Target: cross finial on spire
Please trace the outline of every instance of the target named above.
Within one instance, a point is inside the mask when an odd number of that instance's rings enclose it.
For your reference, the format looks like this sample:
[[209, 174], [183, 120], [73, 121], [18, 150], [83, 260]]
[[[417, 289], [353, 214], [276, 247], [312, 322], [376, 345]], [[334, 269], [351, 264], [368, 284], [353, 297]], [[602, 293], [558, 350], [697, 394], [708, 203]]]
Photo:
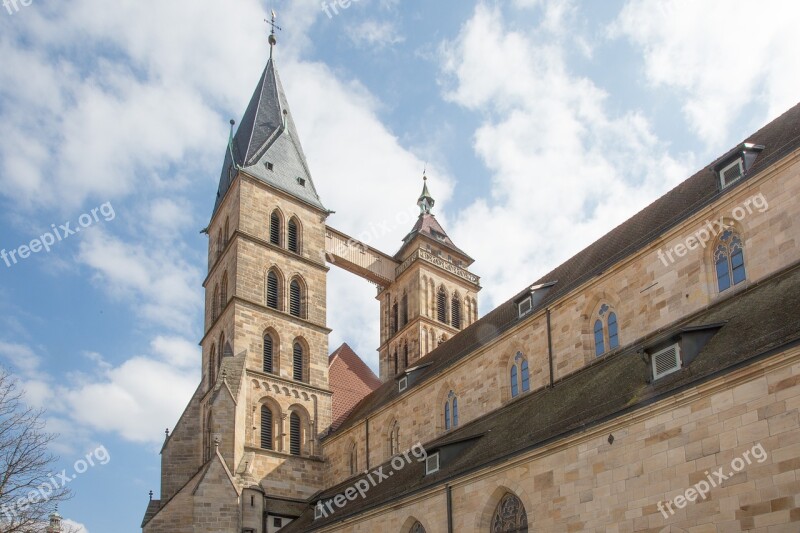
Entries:
[[271, 11], [271, 20], [264, 19], [271, 27], [271, 31], [269, 36], [270, 52], [270, 58], [272, 58], [273, 49], [277, 42], [276, 34], [276, 30], [282, 30], [282, 28], [276, 24], [276, 20], [277, 16], [273, 8]]

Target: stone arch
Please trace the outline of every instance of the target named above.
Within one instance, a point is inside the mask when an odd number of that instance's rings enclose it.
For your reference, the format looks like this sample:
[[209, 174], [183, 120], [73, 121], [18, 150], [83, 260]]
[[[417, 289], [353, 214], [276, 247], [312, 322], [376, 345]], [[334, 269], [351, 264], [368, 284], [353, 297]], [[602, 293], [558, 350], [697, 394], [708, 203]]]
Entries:
[[276, 246], [283, 247], [285, 242], [284, 237], [284, 226], [285, 216], [279, 207], [275, 207], [270, 213], [267, 226], [267, 241]]
[[306, 408], [300, 404], [296, 403], [290, 406], [287, 410], [287, 424], [289, 424], [289, 430], [287, 431], [290, 441], [287, 450], [291, 452], [291, 424], [290, 420], [293, 413], [299, 417], [300, 421], [300, 456], [309, 456], [313, 454], [313, 429], [311, 426], [311, 418]]
[[[520, 344], [515, 343], [511, 345], [508, 351], [504, 351], [500, 354], [498, 362], [498, 369], [500, 377], [502, 401], [505, 402], [512, 400], [511, 375], [511, 369], [516, 366], [519, 370], [520, 365], [517, 361], [517, 355], [521, 353], [521, 358], [528, 362], [529, 379], [532, 373], [530, 366], [531, 358], [529, 354], [524, 350]], [[519, 382], [521, 387], [521, 377], [518, 373]], [[520, 387], [518, 396], [523, 394]]]
[[302, 275], [295, 274], [289, 283], [289, 304], [288, 309], [291, 315], [299, 318], [308, 319], [308, 286]]
[[287, 248], [291, 251], [298, 254], [302, 254], [303, 248], [303, 235], [304, 235], [302, 222], [298, 216], [292, 214], [287, 224]]
[[304, 337], [298, 336], [293, 340], [292, 344], [291, 373], [292, 379], [295, 379], [295, 369], [297, 364], [296, 353], [296, 345], [299, 345], [302, 350], [302, 356], [301, 361], [302, 367], [300, 376], [300, 381], [304, 383], [310, 383], [310, 346]]
[[613, 291], [603, 289], [591, 292], [584, 305], [578, 318], [581, 327], [577, 328], [580, 333], [580, 345], [578, 348], [582, 351], [584, 359], [584, 363], [588, 364], [595, 359], [594, 325], [597, 317], [602, 306], [606, 305], [610, 308], [610, 312], [614, 312], [617, 316], [619, 333], [623, 330], [622, 324], [619, 322], [622, 318], [619, 312], [621, 308], [621, 300], [617, 294]]
[[[708, 294], [710, 298], [721, 294], [718, 288], [715, 259], [715, 251], [724, 231], [723, 230], [712, 236], [703, 253], [703, 266], [707, 287]], [[748, 233], [741, 222], [729, 217], [722, 218], [725, 228], [732, 231], [740, 237], [743, 246], [744, 254], [743, 253], [745, 273], [750, 272], [752, 258], [748, 252], [747, 235]], [[747, 277], [741, 286], [746, 286], [748, 282]]]
[[[409, 516], [403, 523], [400, 529], [400, 533], [424, 533], [432, 530], [428, 528], [427, 523], [425, 519], [419, 519], [413, 516]], [[420, 531], [419, 527], [423, 528]], [[414, 528], [418, 528], [415, 530]]]
[[[437, 434], [445, 433], [445, 419], [444, 406], [448, 398], [451, 391], [453, 391], [456, 397], [460, 399], [458, 390], [452, 382], [449, 380], [439, 386], [439, 390], [436, 396], [436, 404], [434, 408], [436, 415], [436, 428]], [[452, 424], [451, 427], [449, 431], [453, 429]], [[461, 408], [459, 405], [459, 411]]]
[[273, 398], [269, 396], [262, 396], [257, 403], [252, 426], [254, 428], [253, 445], [258, 448], [262, 448], [261, 436], [262, 424], [261, 409], [262, 405], [268, 408], [272, 414], [272, 451], [282, 451], [282, 440], [283, 429], [282, 425], [283, 415], [283, 411], [279, 403]]
[[285, 299], [285, 277], [279, 267], [275, 265], [272, 265], [265, 270], [264, 277], [264, 289], [263, 293], [265, 297], [264, 303], [267, 307], [281, 311], [285, 309], [284, 303]]
[[[507, 494], [511, 494], [519, 498], [527, 513], [533, 508], [531, 500], [527, 492], [518, 484], [501, 484], [498, 480], [497, 485], [490, 495], [480, 512], [476, 514], [475, 527], [475, 531], [486, 532], [491, 532], [492, 520], [499, 504]], [[528, 523], [530, 524], [531, 520], [530, 514], [528, 514]]]
[[271, 339], [272, 345], [272, 370], [271, 374], [280, 376], [281, 364], [281, 339], [276, 329], [271, 326], [262, 326], [261, 345], [261, 350], [260, 354], [261, 364], [258, 366], [265, 372], [267, 372], [265, 362], [267, 355], [265, 343], [266, 345], [267, 335]]

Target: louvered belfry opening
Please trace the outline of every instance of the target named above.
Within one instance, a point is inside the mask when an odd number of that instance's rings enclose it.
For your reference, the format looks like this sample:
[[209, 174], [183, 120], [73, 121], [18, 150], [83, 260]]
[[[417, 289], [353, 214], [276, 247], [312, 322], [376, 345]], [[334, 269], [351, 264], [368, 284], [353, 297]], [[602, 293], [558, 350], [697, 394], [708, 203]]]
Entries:
[[273, 338], [268, 334], [264, 336], [263, 343], [263, 371], [266, 373], [274, 373], [273, 352]]
[[261, 449], [273, 450], [273, 420], [272, 411], [266, 406], [262, 404], [261, 411]]
[[304, 381], [304, 350], [302, 346], [299, 342], [295, 342], [293, 348], [293, 379], [297, 381]]
[[277, 246], [281, 246], [281, 219], [280, 215], [277, 211], [273, 211], [270, 218], [270, 243]]
[[297, 456], [301, 455], [301, 421], [299, 415], [293, 412], [290, 416], [290, 453]]
[[299, 243], [299, 230], [297, 222], [293, 219], [291, 219], [288, 224], [288, 248], [291, 252], [298, 253], [300, 252]]
[[454, 296], [452, 300], [452, 307], [451, 311], [452, 315], [452, 326], [457, 329], [461, 329], [461, 304], [458, 296]]
[[303, 309], [302, 302], [302, 289], [300, 283], [296, 280], [292, 280], [290, 287], [290, 314], [293, 316], [302, 318]]
[[267, 293], [266, 298], [268, 307], [274, 309], [279, 309], [279, 296], [280, 288], [279, 279], [277, 275], [274, 271], [269, 271], [267, 278]]
[[438, 321], [447, 324], [447, 295], [444, 287], [440, 287], [437, 297], [437, 317]]

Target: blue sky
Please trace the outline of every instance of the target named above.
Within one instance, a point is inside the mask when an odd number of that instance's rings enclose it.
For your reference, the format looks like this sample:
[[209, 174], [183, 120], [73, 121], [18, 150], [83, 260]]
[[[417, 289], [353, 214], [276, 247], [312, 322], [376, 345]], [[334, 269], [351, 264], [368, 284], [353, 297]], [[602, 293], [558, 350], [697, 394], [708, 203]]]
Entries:
[[[212, 211], [230, 118], [240, 119], [268, 56], [264, 18], [273, 6], [279, 13], [278, 65], [319, 193], [332, 214], [329, 224], [392, 254], [411, 225], [426, 163], [437, 215], [456, 243], [477, 259], [472, 270], [482, 276], [481, 313], [486, 312], [618, 224], [800, 100], [800, 55], [796, 53], [797, 3], [772, 0], [765, 9], [742, 1], [572, 1], [356, 0], [329, 18], [318, 0], [114, 2], [33, 0], [32, 5], [0, 10], [0, 248], [11, 251], [65, 222], [82, 230], [8, 267], [0, 261], [0, 361], [21, 377], [31, 404], [48, 408], [48, 427], [61, 435], [55, 445], [62, 469], [102, 445], [112, 457], [71, 482], [77, 497], [62, 507], [62, 513], [91, 532], [137, 532], [150, 489], [159, 492], [159, 451], [165, 428], [173, 426], [199, 380], [203, 292], [207, 242], [201, 233]], [[373, 286], [334, 268], [329, 275], [329, 320], [332, 349], [345, 340], [375, 369], [378, 307]]]

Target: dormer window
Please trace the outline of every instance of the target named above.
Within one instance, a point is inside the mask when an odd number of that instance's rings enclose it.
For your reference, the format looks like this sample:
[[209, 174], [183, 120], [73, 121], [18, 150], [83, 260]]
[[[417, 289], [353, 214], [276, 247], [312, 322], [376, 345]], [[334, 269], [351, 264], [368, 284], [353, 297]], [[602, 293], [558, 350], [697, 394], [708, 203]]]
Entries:
[[718, 174], [721, 190], [742, 179], [750, 170], [758, 156], [765, 146], [748, 143], [743, 143], [735, 148], [719, 159], [713, 167], [714, 171]]
[[399, 382], [398, 387], [399, 385], [399, 392], [401, 393], [405, 391], [408, 387], [408, 379], [407, 377], [403, 377]]
[[439, 454], [438, 452], [428, 456], [426, 460], [426, 475], [432, 474], [436, 472], [440, 469]]
[[274, 166], [272, 162], [265, 162], [265, 167], [266, 165], [267, 170], [272, 171], [274, 170]]
[[676, 343], [655, 353], [651, 357], [654, 381], [681, 369], [680, 345]]
[[298, 177], [296, 179], [298, 184], [302, 187], [305, 187], [306, 183], [306, 181], [304, 178]]
[[719, 173], [722, 188], [724, 188], [738, 180], [744, 175], [744, 169], [741, 157], [737, 159], [722, 169]]
[[532, 297], [528, 296], [524, 299], [518, 303], [518, 310], [519, 318], [531, 312], [532, 308]]

